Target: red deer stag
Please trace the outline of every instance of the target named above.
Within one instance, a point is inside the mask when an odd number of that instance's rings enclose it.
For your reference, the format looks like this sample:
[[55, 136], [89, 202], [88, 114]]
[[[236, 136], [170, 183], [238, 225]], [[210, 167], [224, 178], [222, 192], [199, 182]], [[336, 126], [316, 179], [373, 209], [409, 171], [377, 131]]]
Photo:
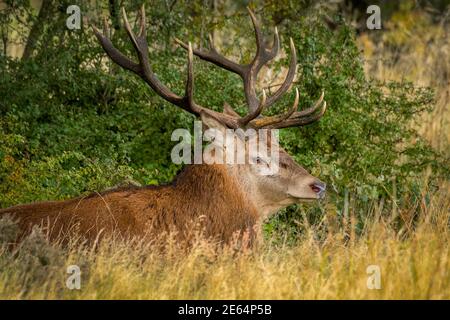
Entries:
[[[30, 232], [33, 225], [44, 225], [51, 239], [62, 237], [73, 230], [89, 240], [94, 240], [101, 234], [105, 235], [114, 232], [129, 236], [139, 236], [150, 233], [155, 235], [175, 229], [181, 238], [187, 233], [191, 221], [201, 220], [205, 236], [226, 243], [237, 234], [249, 231], [254, 235], [261, 221], [282, 208], [301, 201], [319, 199], [325, 195], [325, 184], [311, 175], [294, 161], [283, 149], [279, 148], [278, 160], [279, 170], [273, 175], [261, 175], [261, 168], [268, 166], [267, 161], [258, 158], [253, 164], [188, 164], [170, 185], [119, 188], [64, 201], [43, 202], [16, 206], [1, 210], [0, 216], [11, 215], [18, 220], [23, 236]], [[315, 105], [302, 111], [297, 111], [299, 96], [297, 89], [294, 103], [285, 113], [266, 117], [261, 116], [261, 112], [275, 103], [292, 85], [296, 71], [296, 53], [292, 38], [290, 42], [291, 55], [289, 68], [285, 81], [273, 95], [267, 97], [264, 92], [259, 100], [255, 86], [257, 76], [262, 67], [278, 54], [280, 40], [276, 29], [272, 48], [264, 44], [259, 24], [252, 11], [248, 9], [256, 36], [256, 54], [250, 64], [240, 65], [220, 55], [211, 42], [209, 51], [197, 50], [177, 39], [177, 43], [188, 51], [187, 72], [187, 82], [184, 96], [178, 96], [161, 83], [152, 71], [149, 60], [144, 7], [139, 13], [140, 29], [137, 35], [133, 32], [123, 9], [124, 25], [138, 57], [137, 63], [122, 54], [105, 35], [93, 26], [95, 35], [108, 56], [120, 66], [137, 74], [160, 96], [172, 104], [201, 118], [204, 127], [221, 130], [242, 128], [273, 129], [307, 125], [319, 119], [325, 112], [326, 104], [323, 100], [323, 93]], [[241, 117], [225, 103], [223, 114], [201, 106], [194, 101], [193, 55], [239, 75], [242, 79], [248, 111], [246, 116]], [[248, 139], [239, 137], [237, 148], [248, 149]], [[270, 145], [268, 137], [264, 142]]]

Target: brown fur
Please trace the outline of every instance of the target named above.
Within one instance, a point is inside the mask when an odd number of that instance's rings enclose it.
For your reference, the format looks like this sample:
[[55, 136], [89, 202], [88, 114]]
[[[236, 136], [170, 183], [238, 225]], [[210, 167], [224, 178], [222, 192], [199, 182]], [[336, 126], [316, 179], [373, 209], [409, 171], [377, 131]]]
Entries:
[[28, 234], [34, 225], [40, 225], [44, 227], [50, 239], [63, 238], [72, 233], [85, 237], [92, 242], [100, 235], [110, 235], [115, 232], [127, 237], [133, 236], [156, 235], [172, 231], [178, 232], [178, 238], [186, 238], [191, 230], [192, 223], [201, 220], [205, 236], [226, 242], [230, 241], [236, 232], [253, 231], [258, 219], [257, 210], [245, 197], [237, 181], [228, 174], [224, 165], [189, 165], [179, 174], [171, 185], [121, 188], [64, 201], [42, 202], [16, 206], [0, 210], [0, 217], [8, 215], [18, 219], [21, 230], [21, 236]]

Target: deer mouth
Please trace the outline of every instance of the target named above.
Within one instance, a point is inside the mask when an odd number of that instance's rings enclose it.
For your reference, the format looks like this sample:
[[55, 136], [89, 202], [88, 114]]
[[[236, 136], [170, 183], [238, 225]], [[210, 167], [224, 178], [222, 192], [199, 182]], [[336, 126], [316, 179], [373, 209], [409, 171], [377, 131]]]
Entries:
[[294, 200], [296, 203], [305, 202], [313, 202], [318, 200], [322, 198], [318, 196], [302, 196], [294, 195], [290, 193], [289, 192], [289, 196], [294, 199]]

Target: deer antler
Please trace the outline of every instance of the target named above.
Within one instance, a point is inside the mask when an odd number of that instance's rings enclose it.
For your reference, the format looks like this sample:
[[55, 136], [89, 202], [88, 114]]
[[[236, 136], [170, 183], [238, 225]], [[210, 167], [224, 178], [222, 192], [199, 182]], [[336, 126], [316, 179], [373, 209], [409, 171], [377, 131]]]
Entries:
[[[163, 84], [159, 80], [153, 72], [149, 60], [145, 26], [146, 22], [144, 5], [142, 5], [140, 12], [140, 27], [138, 35], [135, 35], [129, 23], [125, 9], [122, 9], [122, 13], [126, 30], [129, 37], [137, 53], [139, 63], [133, 61], [116, 49], [109, 38], [103, 34], [98, 28], [92, 26], [94, 33], [108, 56], [116, 63], [122, 67], [133, 72], [139, 76], [159, 95], [167, 101], [193, 114], [198, 116], [203, 112], [207, 113], [231, 128], [238, 128], [239, 126], [237, 118], [202, 107], [195, 102], [193, 97], [194, 87], [193, 54], [191, 43], [188, 46], [188, 71], [185, 95], [181, 97], [174, 93]], [[106, 21], [104, 21], [104, 33], [108, 34], [108, 27]]]
[[[137, 36], [133, 33], [124, 8], [122, 11], [125, 27], [128, 35], [137, 53], [139, 62], [134, 62], [115, 48], [110, 39], [104, 35], [93, 25], [93, 29], [96, 36], [109, 57], [120, 66], [137, 74], [159, 95], [167, 101], [197, 116], [204, 112], [231, 128], [245, 127], [260, 128], [281, 128], [306, 125], [317, 120], [325, 113], [326, 103], [322, 104], [323, 98], [323, 92], [317, 103], [311, 108], [298, 112], [299, 94], [297, 89], [294, 103], [286, 113], [269, 117], [260, 117], [262, 111], [278, 101], [281, 97], [291, 86], [295, 77], [296, 69], [296, 52], [292, 38], [290, 42], [291, 58], [288, 72], [285, 81], [272, 96], [267, 97], [263, 89], [261, 101], [256, 94], [256, 82], [257, 76], [262, 67], [275, 57], [278, 53], [280, 44], [278, 32], [275, 27], [273, 46], [269, 49], [263, 42], [262, 35], [258, 21], [252, 11], [248, 9], [254, 28], [257, 47], [256, 54], [251, 63], [242, 65], [236, 63], [219, 54], [215, 47], [210, 36], [210, 51], [205, 51], [193, 49], [190, 43], [187, 44], [175, 38], [175, 41], [188, 51], [188, 71], [185, 95], [181, 97], [172, 92], [163, 84], [159, 80], [152, 71], [149, 60], [145, 26], [146, 22], [143, 4], [140, 11], [140, 28]], [[193, 96], [194, 88], [193, 54], [202, 59], [241, 76], [244, 84], [244, 90], [249, 112], [245, 117], [239, 117], [227, 104], [225, 113], [221, 113], [202, 107], [195, 102]], [[106, 21], [104, 21], [105, 34], [109, 33]]]
[[[243, 65], [238, 64], [220, 55], [217, 51], [210, 36], [210, 50], [206, 51], [194, 49], [193, 53], [200, 58], [239, 75], [243, 80], [245, 95], [249, 112], [246, 116], [239, 121], [241, 125], [248, 125], [255, 128], [281, 128], [304, 125], [316, 121], [324, 114], [326, 107], [326, 102], [322, 104], [323, 98], [323, 94], [316, 104], [312, 107], [300, 112], [296, 111], [299, 101], [299, 94], [296, 89], [296, 97], [293, 105], [285, 114], [264, 118], [257, 118], [263, 110], [269, 107], [279, 100], [287, 91], [291, 86], [295, 77], [297, 56], [293, 40], [290, 37], [290, 48], [291, 54], [288, 72], [283, 83], [273, 95], [266, 97], [264, 92], [260, 102], [256, 94], [256, 82], [258, 74], [263, 66], [276, 57], [279, 51], [280, 43], [278, 31], [275, 26], [273, 45], [270, 49], [264, 44], [259, 23], [254, 14], [248, 7], [247, 9], [251, 18], [255, 33], [256, 43], [256, 53], [254, 58], [249, 64]], [[176, 38], [175, 39], [178, 44], [187, 50], [189, 45]]]

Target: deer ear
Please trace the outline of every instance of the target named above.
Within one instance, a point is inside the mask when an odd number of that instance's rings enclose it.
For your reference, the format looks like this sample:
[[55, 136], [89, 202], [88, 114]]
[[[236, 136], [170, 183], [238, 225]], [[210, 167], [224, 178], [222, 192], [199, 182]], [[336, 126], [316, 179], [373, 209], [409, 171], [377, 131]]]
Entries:
[[203, 111], [200, 113], [200, 117], [203, 124], [206, 128], [207, 129], [217, 129], [223, 131], [224, 131], [228, 128], [226, 126], [219, 121], [214, 117], [207, 113]]

